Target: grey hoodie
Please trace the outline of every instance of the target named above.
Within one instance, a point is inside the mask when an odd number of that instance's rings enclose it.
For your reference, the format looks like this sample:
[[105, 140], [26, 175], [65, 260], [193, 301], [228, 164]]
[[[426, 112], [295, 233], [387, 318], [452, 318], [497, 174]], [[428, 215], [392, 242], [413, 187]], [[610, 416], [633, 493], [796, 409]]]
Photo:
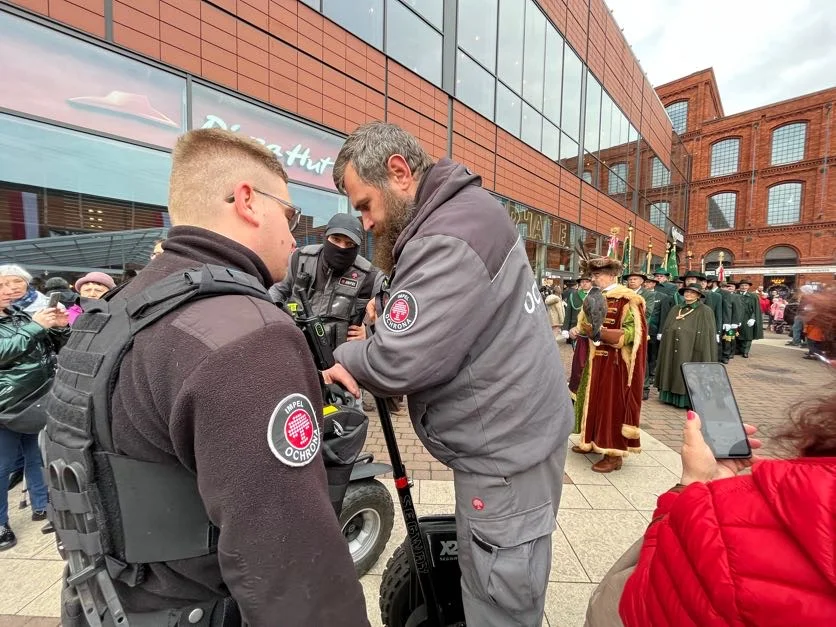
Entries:
[[546, 311], [520, 237], [502, 206], [481, 187], [481, 179], [464, 167], [444, 157], [426, 173], [417, 192], [415, 217], [397, 240], [388, 302], [376, 325], [377, 333], [367, 341], [342, 344], [335, 352], [336, 359], [366, 388], [378, 395], [407, 395], [410, 416], [417, 434], [433, 456], [454, 469], [496, 476], [510, 476], [536, 465], [565, 443], [574, 420], [566, 380]]

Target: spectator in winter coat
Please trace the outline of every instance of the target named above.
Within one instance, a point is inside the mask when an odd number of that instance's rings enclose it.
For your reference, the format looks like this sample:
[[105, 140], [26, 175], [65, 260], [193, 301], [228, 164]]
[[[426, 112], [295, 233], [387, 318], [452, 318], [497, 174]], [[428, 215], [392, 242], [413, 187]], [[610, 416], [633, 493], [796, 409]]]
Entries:
[[8, 284], [13, 296], [12, 304], [27, 313], [32, 314], [44, 308], [48, 305], [49, 299], [45, 295], [38, 291], [31, 285], [32, 281], [32, 275], [19, 265], [15, 264], [5, 264], [0, 267], [0, 277], [7, 279]]
[[562, 335], [561, 329], [565, 319], [565, 303], [562, 298], [561, 288], [555, 285], [552, 289], [552, 293], [546, 296], [544, 301], [550, 320], [551, 325], [555, 339], [561, 339]]
[[[700, 417], [689, 411], [682, 451], [683, 472], [680, 484], [659, 497], [653, 520], [646, 532], [637, 566], [624, 587], [618, 611], [625, 627], [673, 627], [721, 625], [795, 626], [836, 624], [836, 481], [836, 393], [797, 408], [783, 439], [796, 445], [797, 459], [755, 462], [751, 475], [736, 475], [754, 460], [715, 460], [700, 432]], [[810, 297], [817, 325], [832, 332], [836, 327], [836, 300]], [[749, 436], [756, 430], [747, 425]]]

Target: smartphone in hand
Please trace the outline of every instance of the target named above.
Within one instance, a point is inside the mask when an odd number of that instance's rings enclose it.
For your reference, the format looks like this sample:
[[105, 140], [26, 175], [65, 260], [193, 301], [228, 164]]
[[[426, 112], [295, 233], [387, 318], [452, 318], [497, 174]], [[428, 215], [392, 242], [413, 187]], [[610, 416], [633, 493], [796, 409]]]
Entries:
[[692, 362], [682, 364], [681, 369], [692, 408], [700, 416], [703, 436], [717, 459], [728, 459], [751, 458], [752, 452], [744, 428], [742, 418], [732, 390], [727, 371], [723, 364], [715, 362]]
[[57, 291], [50, 294], [49, 301], [47, 307], [49, 308], [53, 308], [57, 307], [60, 301], [60, 295]]

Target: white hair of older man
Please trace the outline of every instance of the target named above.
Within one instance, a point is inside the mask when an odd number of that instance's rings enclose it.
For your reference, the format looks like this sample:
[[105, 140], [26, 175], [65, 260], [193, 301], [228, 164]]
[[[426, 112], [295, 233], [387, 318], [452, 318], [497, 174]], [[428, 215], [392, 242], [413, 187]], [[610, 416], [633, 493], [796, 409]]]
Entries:
[[22, 266], [15, 264], [5, 264], [0, 266], [0, 277], [5, 276], [14, 276], [22, 278], [28, 283], [31, 283], [32, 279], [32, 275], [25, 270]]

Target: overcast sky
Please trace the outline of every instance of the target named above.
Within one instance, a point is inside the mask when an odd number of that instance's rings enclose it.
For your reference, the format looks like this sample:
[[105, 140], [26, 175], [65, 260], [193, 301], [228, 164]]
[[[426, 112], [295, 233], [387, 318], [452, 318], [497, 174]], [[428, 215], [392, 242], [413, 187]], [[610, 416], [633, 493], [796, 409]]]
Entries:
[[836, 0], [605, 0], [652, 84], [657, 86], [708, 67], [713, 66], [725, 114], [732, 114], [830, 87], [836, 86]]

